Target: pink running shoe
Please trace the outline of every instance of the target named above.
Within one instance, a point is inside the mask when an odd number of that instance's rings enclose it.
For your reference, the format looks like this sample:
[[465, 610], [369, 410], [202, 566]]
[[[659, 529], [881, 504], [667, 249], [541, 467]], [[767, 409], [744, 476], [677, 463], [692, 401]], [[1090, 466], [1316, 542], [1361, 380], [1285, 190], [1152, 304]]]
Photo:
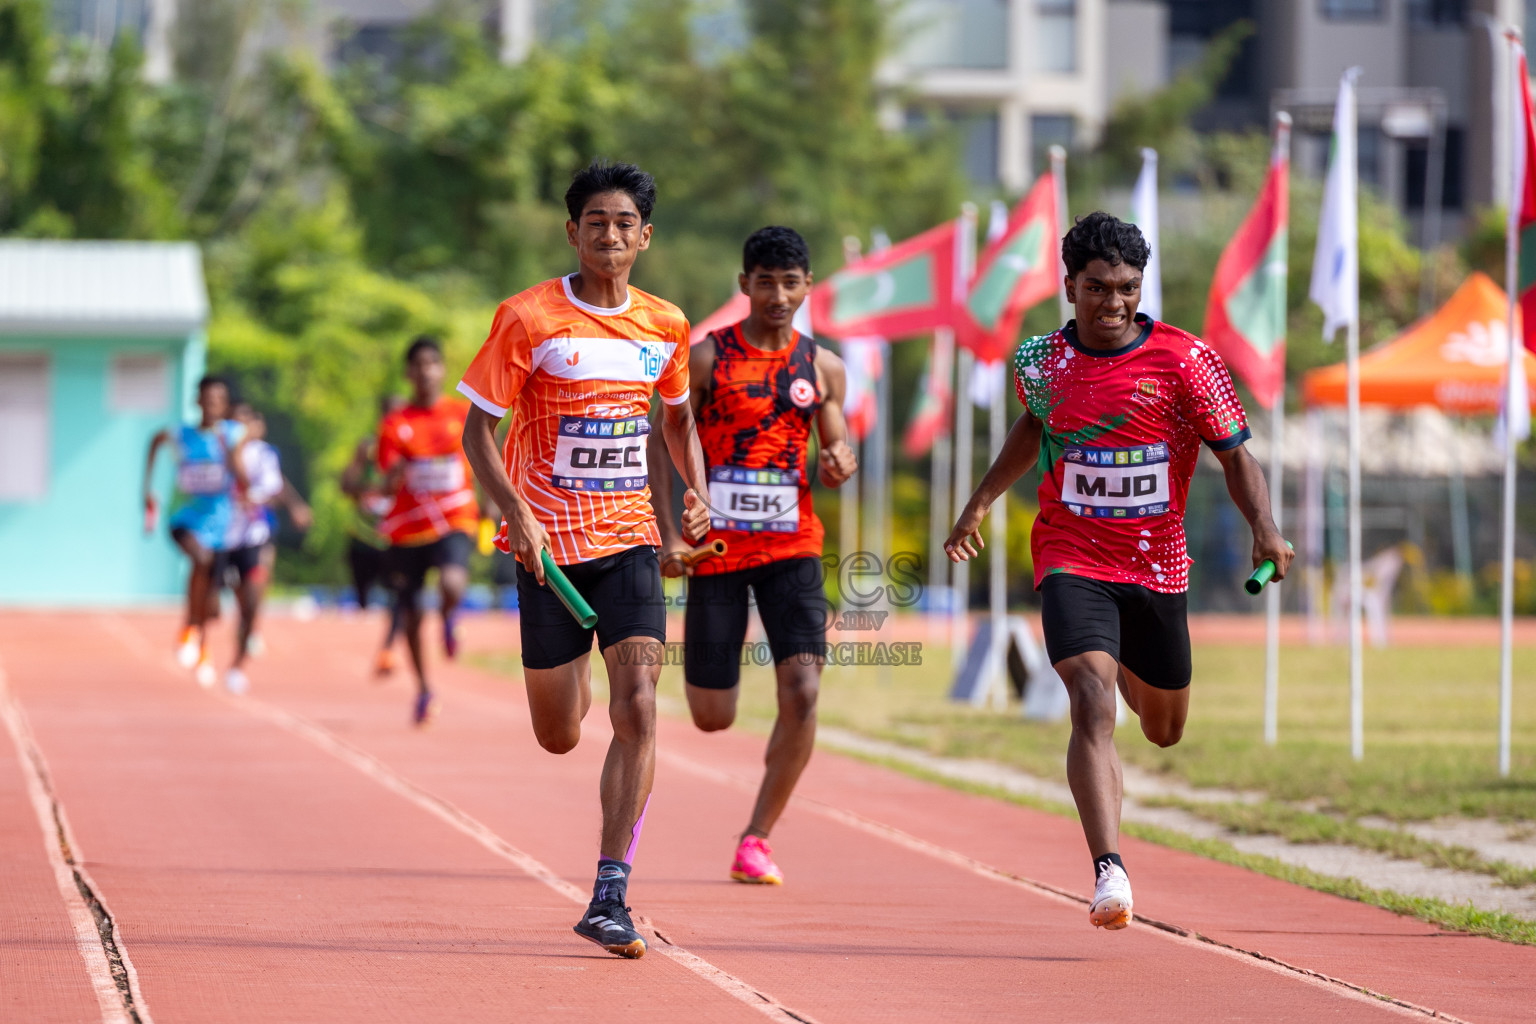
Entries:
[[772, 859], [770, 846], [766, 840], [751, 834], [743, 837], [737, 849], [730, 876], [738, 882], [757, 884], [783, 885], [783, 874]]

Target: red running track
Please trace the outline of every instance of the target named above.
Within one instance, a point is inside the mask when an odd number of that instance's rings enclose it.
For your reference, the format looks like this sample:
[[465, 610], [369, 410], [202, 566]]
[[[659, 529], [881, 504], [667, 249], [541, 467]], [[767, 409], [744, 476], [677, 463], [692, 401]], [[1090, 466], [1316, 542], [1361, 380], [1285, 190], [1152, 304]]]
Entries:
[[[609, 732], [600, 706], [589, 716], [582, 744], [567, 757], [548, 756], [534, 743], [520, 686], [459, 665], [437, 670], [446, 710], [431, 731], [409, 729], [407, 684], [374, 685], [365, 671], [378, 626], [369, 619], [271, 620], [248, 699], [199, 690], [172, 660], [175, 622], [167, 615], [7, 615], [0, 618], [0, 655], [14, 715], [38, 760], [0, 739], [0, 846], [8, 881], [0, 893], [0, 1020], [105, 1021], [58, 879], [29, 789], [38, 762], [67, 821], [72, 849], [137, 973], [129, 995], [141, 1021], [706, 1021], [1367, 1021], [1442, 1016], [1480, 1022], [1528, 1020], [1536, 991], [1536, 949], [1441, 932], [1415, 921], [1135, 840], [1125, 846], [1141, 913], [1184, 934], [1141, 923], [1116, 934], [1090, 928], [1082, 902], [1092, 883], [1076, 823], [819, 752], [774, 840], [786, 887], [731, 884], [725, 873], [758, 776], [763, 740], [747, 733], [699, 734], [684, 722], [662, 721], [657, 785], [631, 888], [631, 902], [660, 936], [641, 962], [612, 959], [570, 932], [591, 881], [598, 833], [597, 776]], [[467, 650], [516, 646], [508, 619], [470, 620]]]

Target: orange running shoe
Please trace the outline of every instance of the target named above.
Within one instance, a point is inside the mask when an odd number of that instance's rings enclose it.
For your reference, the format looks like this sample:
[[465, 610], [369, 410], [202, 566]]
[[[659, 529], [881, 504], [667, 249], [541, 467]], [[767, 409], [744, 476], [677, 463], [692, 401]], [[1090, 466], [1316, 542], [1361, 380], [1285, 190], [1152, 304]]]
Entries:
[[178, 662], [182, 668], [191, 669], [197, 665], [201, 652], [201, 646], [194, 627], [188, 626], [182, 630], [178, 641], [177, 658]]
[[753, 884], [783, 885], [782, 872], [772, 860], [770, 846], [766, 840], [753, 835], [745, 835], [739, 844], [731, 870], [731, 877], [737, 881]]
[[375, 658], [374, 674], [377, 679], [382, 680], [392, 675], [397, 666], [397, 658], [392, 648], [386, 647], [380, 650]]

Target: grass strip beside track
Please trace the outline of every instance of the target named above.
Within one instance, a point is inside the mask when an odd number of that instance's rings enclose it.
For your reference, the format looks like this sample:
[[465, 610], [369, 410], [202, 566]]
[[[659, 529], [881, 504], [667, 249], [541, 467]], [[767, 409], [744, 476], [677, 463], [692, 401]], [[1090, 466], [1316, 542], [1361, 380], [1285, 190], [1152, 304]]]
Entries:
[[1350, 819], [1270, 801], [1251, 803], [1195, 801], [1176, 797], [1139, 798], [1139, 803], [1147, 806], [1177, 808], [1242, 834], [1274, 834], [1294, 843], [1342, 843], [1381, 853], [1402, 860], [1414, 860], [1431, 867], [1481, 873], [1495, 878], [1508, 887], [1536, 886], [1536, 869], [1498, 860], [1488, 860], [1469, 848], [1428, 840], [1404, 831], [1371, 827]]

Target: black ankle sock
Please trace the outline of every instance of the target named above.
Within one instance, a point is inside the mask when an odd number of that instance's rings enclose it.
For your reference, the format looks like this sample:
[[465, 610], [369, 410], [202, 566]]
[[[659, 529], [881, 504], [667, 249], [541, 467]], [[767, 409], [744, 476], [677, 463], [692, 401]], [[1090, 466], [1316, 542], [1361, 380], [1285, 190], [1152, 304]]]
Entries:
[[1094, 859], [1094, 878], [1098, 878], [1105, 865], [1112, 864], [1124, 871], [1124, 865], [1120, 855], [1117, 853], [1111, 852], [1099, 856]]
[[616, 900], [621, 903], [625, 900], [631, 865], [621, 861], [604, 858], [599, 858], [598, 869], [593, 891], [593, 901]]

